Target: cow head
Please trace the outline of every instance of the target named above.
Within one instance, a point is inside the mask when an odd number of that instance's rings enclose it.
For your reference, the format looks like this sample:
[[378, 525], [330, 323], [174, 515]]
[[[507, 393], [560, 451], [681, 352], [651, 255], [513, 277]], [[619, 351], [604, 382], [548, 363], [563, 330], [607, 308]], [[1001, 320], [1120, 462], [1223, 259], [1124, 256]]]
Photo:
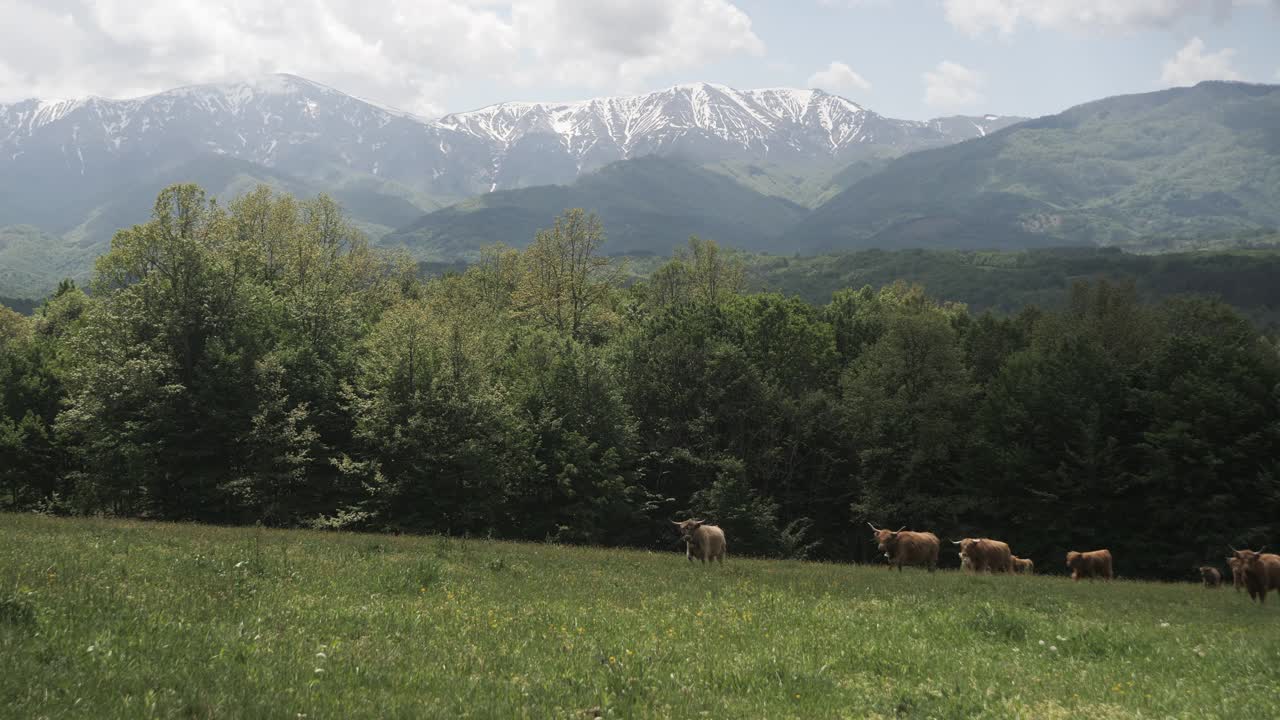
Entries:
[[1069, 551], [1066, 556], [1066, 566], [1074, 570], [1080, 565], [1083, 558], [1083, 554], [1077, 551]]
[[958, 545], [959, 549], [958, 553], [962, 561], [963, 565], [968, 558], [970, 550], [980, 540], [976, 538], [962, 538], [964, 539], [952, 541], [952, 544]]
[[879, 551], [889, 557], [896, 549], [899, 534], [904, 530], [906, 526], [904, 526], [897, 531], [891, 531], [885, 528], [876, 528], [872, 523], [868, 522], [873, 532]]
[[705, 520], [699, 519], [691, 519], [679, 522], [673, 521], [677, 534], [679, 534], [682, 540], [686, 542], [693, 542], [693, 533], [705, 524]]
[[1261, 567], [1262, 560], [1262, 556], [1266, 548], [1256, 551], [1247, 549], [1243, 550], [1237, 550], [1233, 547], [1234, 557], [1237, 562], [1238, 566], [1241, 570], [1250, 569], [1257, 569]]

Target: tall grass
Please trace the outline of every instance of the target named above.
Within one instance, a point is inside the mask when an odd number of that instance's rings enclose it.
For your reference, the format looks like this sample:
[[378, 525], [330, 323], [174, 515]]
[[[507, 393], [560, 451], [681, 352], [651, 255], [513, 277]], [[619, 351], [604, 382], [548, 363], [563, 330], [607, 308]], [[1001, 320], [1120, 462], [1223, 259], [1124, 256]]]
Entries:
[[337, 718], [365, 717], [878, 718], [1280, 718], [1280, 596], [1262, 608], [1230, 589], [1207, 591], [1197, 586], [1130, 582], [1075, 584], [1057, 577], [981, 577], [864, 566], [730, 559], [722, 568], [691, 565], [679, 554], [455, 540], [0, 516], [0, 717], [170, 717]]

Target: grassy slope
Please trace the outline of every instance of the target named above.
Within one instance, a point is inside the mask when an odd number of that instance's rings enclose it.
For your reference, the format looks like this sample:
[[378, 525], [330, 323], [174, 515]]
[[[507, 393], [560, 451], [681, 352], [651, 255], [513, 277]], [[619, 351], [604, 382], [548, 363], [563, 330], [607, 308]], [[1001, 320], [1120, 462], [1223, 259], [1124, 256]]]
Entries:
[[1126, 582], [1073, 584], [1060, 577], [968, 577], [952, 571], [889, 573], [882, 568], [731, 559], [723, 568], [690, 567], [679, 554], [449, 540], [3, 516], [0, 520], [0, 699], [13, 717], [592, 717], [591, 709], [612, 717], [1280, 718], [1280, 606], [1257, 607], [1232, 590], [1206, 591], [1195, 586]]

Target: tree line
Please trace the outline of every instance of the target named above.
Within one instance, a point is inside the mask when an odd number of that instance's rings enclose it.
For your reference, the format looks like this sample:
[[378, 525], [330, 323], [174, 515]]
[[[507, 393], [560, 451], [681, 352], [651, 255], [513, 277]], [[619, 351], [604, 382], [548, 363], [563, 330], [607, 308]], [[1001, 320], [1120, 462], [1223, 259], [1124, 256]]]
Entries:
[[371, 246], [327, 197], [300, 201], [262, 188], [223, 206], [190, 184], [163, 190], [148, 223], [120, 231], [95, 269], [89, 294], [67, 282], [30, 318], [0, 308], [0, 509], [276, 526], [422, 532], [677, 550], [669, 520], [698, 516], [722, 525], [733, 553], [848, 561], [878, 561], [866, 523], [1003, 539], [1043, 568], [1060, 568], [1065, 549], [1112, 548], [1120, 575], [1189, 579], [1230, 544], [1258, 546], [1275, 538], [1280, 516], [1280, 352], [1276, 342], [1220, 301], [1195, 296], [1144, 303], [1130, 284], [1077, 284], [1060, 310], [1025, 309], [1011, 316], [977, 315], [906, 284], [838, 290], [822, 306], [772, 293], [745, 293], [743, 266], [711, 242], [697, 239], [645, 280], [631, 283], [619, 263], [603, 254], [605, 231], [590, 213], [568, 210], [522, 252], [494, 245], [468, 269], [424, 281], [409, 258]]

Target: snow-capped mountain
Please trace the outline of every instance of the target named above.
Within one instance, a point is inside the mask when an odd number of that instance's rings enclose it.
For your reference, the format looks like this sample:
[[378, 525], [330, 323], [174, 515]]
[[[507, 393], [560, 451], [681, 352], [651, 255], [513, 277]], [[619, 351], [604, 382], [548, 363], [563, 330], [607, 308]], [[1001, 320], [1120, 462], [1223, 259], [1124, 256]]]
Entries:
[[440, 125], [507, 148], [530, 135], [547, 134], [558, 137], [566, 151], [580, 157], [603, 151], [630, 157], [671, 148], [684, 140], [722, 143], [726, 147], [761, 156], [781, 152], [820, 155], [837, 155], [855, 144], [870, 143], [912, 147], [919, 142], [944, 141], [982, 135], [990, 127], [1009, 123], [996, 116], [975, 117], [971, 130], [940, 121], [920, 122], [889, 120], [845, 98], [814, 89], [773, 88], [742, 91], [720, 85], [701, 83], [680, 86], [642, 95], [600, 98], [576, 103], [504, 103], [469, 112], [448, 115], [438, 121]]
[[641, 95], [601, 98], [575, 103], [505, 103], [441, 118], [436, 125], [490, 144], [494, 160], [494, 188], [535, 184], [522, 174], [527, 156], [541, 155], [569, 178], [611, 162], [655, 153], [680, 155], [706, 161], [817, 158], [840, 158], [874, 147], [894, 154], [974, 138], [1022, 119], [993, 116], [920, 122], [888, 119], [842, 97], [816, 89], [773, 88], [741, 91], [721, 85], [697, 82]]
[[[443, 131], [434, 123], [380, 107], [299, 77], [279, 75], [241, 83], [187, 87], [131, 100], [86, 99], [56, 102], [30, 100], [0, 107], [0, 174], [22, 186], [49, 184], [48, 191], [96, 193], [201, 156], [223, 156], [326, 185], [366, 175], [449, 196], [468, 194], [488, 176], [483, 170], [490, 157], [487, 146], [464, 135]], [[0, 215], [0, 226], [15, 221]]]
[[130, 100], [92, 98], [57, 102], [30, 100], [0, 107], [0, 167], [12, 174], [33, 166], [82, 179], [112, 173], [122, 159], [148, 156], [169, 163], [185, 154], [204, 153], [227, 156], [312, 179], [343, 171], [395, 181], [430, 195], [459, 196], [505, 188], [567, 181], [611, 162], [654, 153], [680, 155], [704, 161], [840, 157], [856, 149], [874, 146], [901, 152], [973, 138], [1015, 120], [991, 116], [921, 122], [887, 119], [847, 99], [821, 91], [780, 88], [742, 91], [707, 83], [684, 85], [641, 95], [601, 98], [574, 103], [506, 103], [431, 120], [384, 108], [295, 76], [273, 75], [246, 82], [188, 87]]

